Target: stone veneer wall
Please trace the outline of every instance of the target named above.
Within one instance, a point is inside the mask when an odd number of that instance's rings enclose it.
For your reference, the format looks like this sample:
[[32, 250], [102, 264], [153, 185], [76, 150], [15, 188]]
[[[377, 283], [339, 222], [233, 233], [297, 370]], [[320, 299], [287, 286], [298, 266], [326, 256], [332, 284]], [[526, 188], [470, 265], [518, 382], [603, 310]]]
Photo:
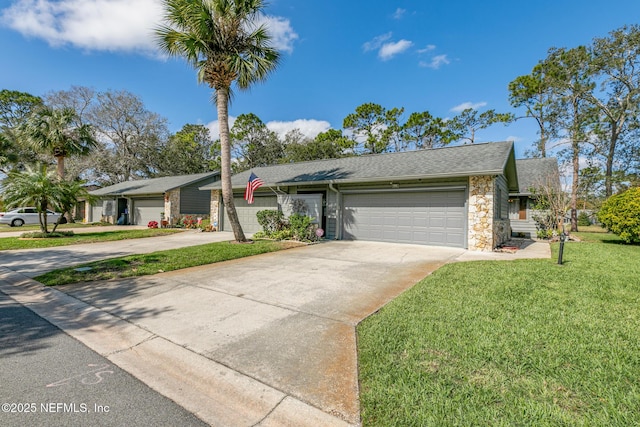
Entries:
[[219, 213], [221, 194], [219, 190], [211, 190], [210, 214], [210, 224], [215, 227], [219, 232], [219, 225], [220, 227], [219, 218]]
[[494, 241], [494, 176], [471, 176], [469, 179], [469, 201], [468, 224], [468, 249], [478, 251], [491, 251], [495, 248]]
[[169, 221], [169, 224], [173, 225], [177, 223], [180, 215], [180, 190], [179, 188], [171, 190], [165, 193], [164, 200], [164, 216], [165, 220]]

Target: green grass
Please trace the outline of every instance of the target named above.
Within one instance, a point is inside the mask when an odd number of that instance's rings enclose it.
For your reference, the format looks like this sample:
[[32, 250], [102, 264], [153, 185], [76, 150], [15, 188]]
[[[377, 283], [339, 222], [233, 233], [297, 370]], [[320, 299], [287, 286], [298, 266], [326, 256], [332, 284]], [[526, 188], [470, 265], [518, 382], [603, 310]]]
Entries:
[[[236, 244], [228, 242], [221, 242], [145, 254], [135, 255], [99, 261], [53, 271], [34, 278], [45, 285], [53, 286], [73, 283], [148, 275], [229, 260], [275, 251], [292, 247], [292, 242], [256, 241], [252, 244]], [[79, 267], [92, 267], [89, 271], [79, 272], [75, 270]]]
[[591, 242], [567, 243], [564, 250], [564, 266], [556, 265], [558, 244], [553, 245], [552, 260], [491, 261], [450, 264], [440, 269], [358, 326], [358, 337], [362, 414], [364, 426], [640, 426], [640, 246], [625, 245], [608, 233], [587, 233]]
[[128, 230], [105, 232], [94, 232], [78, 234], [66, 237], [56, 237], [41, 239], [23, 239], [16, 237], [0, 237], [0, 250], [32, 249], [62, 246], [75, 244], [92, 243], [122, 240], [152, 237], [169, 234], [184, 231], [176, 229], [140, 229], [138, 230]]

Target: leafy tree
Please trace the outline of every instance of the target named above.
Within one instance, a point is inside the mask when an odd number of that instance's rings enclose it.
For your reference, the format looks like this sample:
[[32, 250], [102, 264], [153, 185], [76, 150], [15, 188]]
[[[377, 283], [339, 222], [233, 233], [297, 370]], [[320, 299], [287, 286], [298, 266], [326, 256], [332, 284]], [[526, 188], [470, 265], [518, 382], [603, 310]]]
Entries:
[[138, 96], [126, 91], [111, 91], [97, 94], [95, 102], [91, 105], [86, 114], [87, 120], [94, 126], [100, 143], [93, 157], [94, 180], [103, 184], [111, 184], [136, 179], [153, 177], [158, 172], [160, 161], [159, 157], [162, 149], [166, 143], [169, 134], [166, 118], [147, 110], [143, 102]]
[[625, 135], [631, 126], [637, 125], [640, 113], [638, 106], [640, 99], [640, 26], [634, 25], [623, 27], [611, 32], [608, 37], [594, 39], [590, 49], [590, 72], [598, 81], [598, 86], [592, 90], [585, 93], [586, 100], [594, 105], [599, 115], [599, 119], [595, 128], [595, 132], [599, 139], [595, 150], [605, 158], [605, 192], [608, 197], [613, 193], [613, 184], [614, 164], [622, 144], [626, 143], [638, 145], [638, 140], [634, 138], [624, 139]]
[[34, 109], [42, 105], [42, 99], [28, 93], [4, 89], [0, 91], [0, 171], [6, 172], [8, 166], [17, 162], [27, 164], [35, 162], [38, 157], [34, 150], [22, 141], [19, 134], [19, 130]]
[[75, 126], [76, 112], [71, 109], [56, 110], [48, 107], [42, 106], [29, 116], [22, 128], [23, 133], [33, 147], [53, 155], [57, 162], [57, 173], [60, 179], [64, 179], [65, 172], [64, 159], [71, 155], [87, 155], [96, 144], [91, 127], [87, 125]]
[[401, 136], [404, 142], [403, 146], [406, 148], [427, 149], [442, 147], [456, 139], [456, 135], [447, 126], [446, 122], [440, 118], [432, 116], [428, 111], [418, 113], [412, 113], [403, 127], [401, 131]]
[[384, 128], [382, 135], [383, 140], [389, 149], [392, 149], [397, 152], [402, 151], [406, 148], [402, 136], [403, 125], [400, 123], [400, 119], [404, 112], [404, 108], [393, 108], [390, 110], [384, 110]]
[[385, 133], [386, 125], [386, 111], [381, 105], [373, 103], [366, 103], [356, 107], [355, 113], [349, 114], [343, 121], [343, 128], [352, 132], [354, 141], [358, 144], [362, 144], [364, 148], [360, 151], [373, 154], [378, 153], [382, 153], [388, 150], [388, 137]]
[[187, 124], [179, 131], [170, 137], [166, 144], [162, 149], [160, 155], [158, 175], [164, 176], [202, 173], [217, 169], [215, 167], [217, 154], [215, 148], [215, 143], [211, 138], [209, 129], [203, 125]]
[[352, 140], [344, 136], [340, 130], [330, 129], [325, 132], [321, 132], [312, 140], [305, 138], [292, 138], [289, 133], [285, 138], [285, 151], [286, 155], [283, 160], [286, 162], [296, 162], [327, 159], [338, 158], [343, 157], [353, 150], [354, 144]]
[[640, 242], [640, 187], [634, 187], [622, 193], [612, 196], [604, 202], [598, 214], [598, 218], [602, 225], [612, 232], [620, 236], [626, 243], [636, 243]]
[[52, 232], [55, 232], [59, 224], [61, 224], [65, 215], [70, 216], [73, 207], [77, 205], [80, 199], [85, 199], [89, 205], [97, 199], [94, 196], [90, 195], [84, 185], [84, 181], [72, 180], [62, 180], [57, 182], [56, 199], [55, 201], [58, 212], [62, 213], [55, 224]]
[[524, 107], [526, 111], [526, 117], [535, 119], [538, 126], [538, 133], [540, 138], [535, 144], [536, 151], [534, 152], [534, 156], [547, 157], [547, 147], [550, 140], [556, 136], [556, 130], [555, 128], [557, 112], [555, 108], [557, 104], [553, 102], [554, 96], [554, 88], [545, 69], [544, 64], [538, 63], [534, 68], [530, 75], [519, 76], [509, 84], [509, 99], [513, 107], [517, 108]]
[[516, 118], [510, 113], [496, 113], [494, 109], [478, 114], [478, 111], [470, 108], [464, 110], [458, 115], [449, 121], [447, 123], [449, 131], [456, 136], [456, 140], [465, 140], [472, 144], [475, 142], [475, 136], [477, 131], [487, 128], [494, 124], [499, 123], [507, 124], [512, 122]]
[[63, 197], [60, 179], [56, 175], [52, 170], [50, 173], [45, 165], [35, 169], [27, 167], [25, 171], [11, 171], [3, 183], [4, 188], [3, 199], [4, 203], [10, 207], [25, 206], [34, 206], [39, 214], [40, 229], [44, 233], [48, 233], [47, 215], [46, 214], [48, 208], [57, 206], [60, 201]]
[[580, 158], [585, 149], [594, 120], [593, 110], [590, 104], [585, 101], [585, 93], [593, 89], [594, 84], [587, 66], [590, 58], [587, 49], [583, 46], [571, 49], [550, 49], [548, 57], [544, 60], [544, 65], [548, 72], [552, 84], [556, 91], [557, 95], [554, 99], [558, 113], [557, 120], [557, 126], [565, 132], [565, 137], [568, 142], [566, 148], [562, 150], [561, 154], [568, 158], [572, 169], [571, 207], [571, 231], [578, 231], [577, 216], [577, 205], [579, 184]]
[[238, 163], [237, 171], [249, 169], [254, 167], [270, 165], [278, 163], [284, 156], [284, 148], [282, 143], [275, 132], [270, 131], [264, 123], [253, 113], [242, 114], [237, 117], [230, 131], [230, 137], [232, 144], [234, 156]]
[[269, 73], [275, 69], [279, 60], [279, 54], [270, 44], [270, 37], [265, 27], [256, 25], [256, 21], [264, 7], [263, 0], [163, 0], [166, 24], [155, 30], [161, 50], [172, 56], [185, 58], [197, 71], [199, 81], [207, 84], [214, 90], [218, 117], [221, 146], [221, 169], [222, 193], [227, 213], [236, 241], [245, 242], [246, 238], [239, 222], [234, 203], [231, 179], [231, 146], [229, 132], [228, 107], [233, 83], [242, 90], [248, 89], [254, 83], [265, 80]]

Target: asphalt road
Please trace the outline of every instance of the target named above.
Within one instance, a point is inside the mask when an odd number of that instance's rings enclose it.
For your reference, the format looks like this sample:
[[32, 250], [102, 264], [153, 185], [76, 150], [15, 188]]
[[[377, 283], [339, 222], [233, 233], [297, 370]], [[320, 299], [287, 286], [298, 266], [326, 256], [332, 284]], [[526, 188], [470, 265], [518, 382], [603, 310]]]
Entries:
[[70, 426], [98, 425], [103, 426], [202, 426], [207, 425], [185, 409], [160, 394], [35, 314], [0, 291], [0, 425], [4, 427], [45, 426], [59, 425]]

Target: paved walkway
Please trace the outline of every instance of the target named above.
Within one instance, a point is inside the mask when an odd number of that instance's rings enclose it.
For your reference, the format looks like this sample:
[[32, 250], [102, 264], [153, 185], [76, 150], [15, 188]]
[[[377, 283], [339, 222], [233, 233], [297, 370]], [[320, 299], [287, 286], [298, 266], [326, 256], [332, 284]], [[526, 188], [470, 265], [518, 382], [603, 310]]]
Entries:
[[212, 425], [237, 426], [261, 425], [330, 426], [358, 425], [359, 414], [355, 325], [446, 262], [485, 259], [514, 259], [524, 257], [550, 257], [549, 244], [536, 242], [513, 254], [501, 253], [478, 254], [460, 249], [424, 246], [341, 241], [309, 246], [222, 263], [144, 277], [46, 289], [26, 277], [35, 275], [23, 268], [22, 274], [0, 268], [0, 290], [11, 296]]

